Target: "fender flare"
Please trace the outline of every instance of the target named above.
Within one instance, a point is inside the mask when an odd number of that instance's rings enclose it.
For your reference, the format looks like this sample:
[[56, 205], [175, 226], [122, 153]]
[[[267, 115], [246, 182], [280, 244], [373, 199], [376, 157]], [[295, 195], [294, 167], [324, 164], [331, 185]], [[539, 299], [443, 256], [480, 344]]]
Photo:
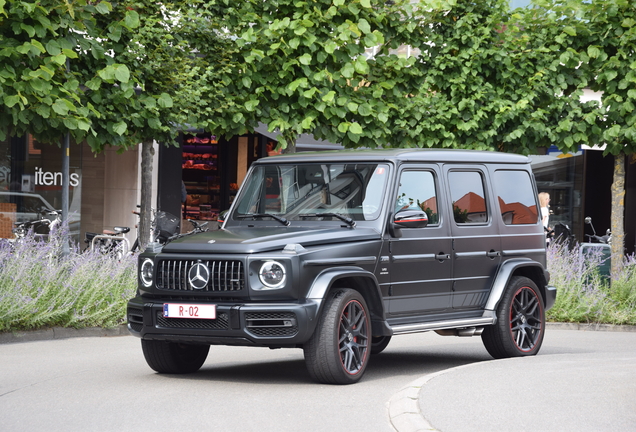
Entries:
[[496, 276], [488, 299], [486, 303], [485, 309], [494, 311], [497, 307], [499, 302], [502, 298], [507, 285], [513, 274], [520, 268], [533, 268], [533, 270], [540, 274], [543, 281], [539, 282], [535, 281], [545, 301], [547, 301], [546, 296], [546, 286], [548, 282], [545, 268], [539, 262], [526, 258], [517, 258], [505, 261], [499, 269]]
[[334, 282], [340, 279], [354, 277], [366, 281], [367, 285], [370, 289], [364, 291], [365, 296], [370, 312], [374, 335], [390, 336], [392, 332], [385, 319], [383, 302], [380, 287], [374, 274], [359, 267], [351, 266], [345, 266], [341, 267], [328, 268], [318, 274], [314, 280], [310, 288], [306, 297], [309, 300], [317, 301], [320, 305], [317, 312], [318, 316], [322, 313], [325, 298], [332, 286]]

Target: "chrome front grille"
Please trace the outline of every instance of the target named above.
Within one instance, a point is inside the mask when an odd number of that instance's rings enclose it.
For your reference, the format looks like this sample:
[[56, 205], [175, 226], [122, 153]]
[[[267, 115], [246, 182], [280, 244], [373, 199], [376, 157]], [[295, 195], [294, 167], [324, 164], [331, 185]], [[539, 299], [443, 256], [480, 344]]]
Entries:
[[[245, 284], [244, 266], [241, 261], [233, 260], [164, 260], [159, 262], [157, 269], [156, 282], [157, 289], [177, 291], [204, 292], [210, 292], [239, 291], [243, 289]], [[209, 269], [209, 279], [207, 285], [201, 289], [194, 289], [190, 283], [188, 274], [193, 265], [197, 264], [199, 261]]]

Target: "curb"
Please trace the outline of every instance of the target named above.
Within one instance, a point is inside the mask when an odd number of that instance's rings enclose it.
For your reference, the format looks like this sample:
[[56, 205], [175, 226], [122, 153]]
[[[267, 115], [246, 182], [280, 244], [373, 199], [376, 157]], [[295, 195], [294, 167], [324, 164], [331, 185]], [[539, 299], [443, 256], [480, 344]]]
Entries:
[[419, 405], [419, 394], [425, 383], [439, 375], [447, 371], [442, 371], [425, 376], [414, 381], [402, 388], [399, 392], [392, 396], [388, 403], [388, 410], [389, 420], [394, 429], [401, 432], [436, 431], [436, 429], [425, 419], [421, 413]]
[[113, 328], [102, 328], [98, 327], [77, 329], [61, 327], [56, 327], [47, 329], [28, 331], [20, 331], [0, 333], [0, 344], [53, 340], [80, 337], [109, 337], [130, 335], [126, 323]]
[[389, 420], [394, 429], [399, 432], [421, 432], [428, 431], [439, 432], [423, 416], [420, 410], [419, 401], [419, 394], [425, 384], [429, 381], [448, 372], [473, 366], [474, 363], [463, 365], [440, 371], [419, 378], [404, 387], [388, 401]]
[[636, 325], [614, 325], [610, 324], [572, 323], [566, 323], [546, 322], [546, 329], [563, 330], [595, 331], [618, 332], [636, 332]]

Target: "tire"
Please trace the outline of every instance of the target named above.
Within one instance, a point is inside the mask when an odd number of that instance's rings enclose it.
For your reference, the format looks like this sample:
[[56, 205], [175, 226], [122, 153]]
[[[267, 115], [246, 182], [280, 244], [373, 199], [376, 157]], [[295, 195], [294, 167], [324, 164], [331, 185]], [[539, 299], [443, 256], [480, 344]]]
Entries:
[[388, 345], [391, 339], [391, 336], [374, 336], [371, 340], [371, 354], [373, 355], [381, 353]]
[[543, 299], [535, 283], [526, 277], [512, 277], [509, 282], [506, 290], [497, 308], [497, 321], [495, 325], [486, 327], [481, 337], [485, 347], [491, 356], [497, 359], [513, 357], [519, 357], [536, 355], [539, 351], [544, 337], [545, 327], [545, 313]]
[[365, 300], [357, 291], [350, 289], [338, 289], [330, 293], [314, 333], [310, 339], [303, 347], [306, 365], [312, 379], [320, 383], [333, 384], [352, 384], [358, 382], [362, 377], [367, 367], [370, 355], [370, 345], [371, 324], [367, 306]]
[[207, 357], [209, 350], [209, 345], [182, 344], [180, 343], [141, 339], [143, 353], [147, 363], [152, 369], [159, 373], [172, 374], [183, 374], [192, 373], [198, 371], [204, 363]]

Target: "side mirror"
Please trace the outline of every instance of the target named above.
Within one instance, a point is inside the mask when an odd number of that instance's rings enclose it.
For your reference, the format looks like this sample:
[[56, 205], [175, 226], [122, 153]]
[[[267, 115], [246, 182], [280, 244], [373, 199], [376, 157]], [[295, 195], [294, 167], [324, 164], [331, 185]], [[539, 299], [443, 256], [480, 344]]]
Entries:
[[220, 212], [218, 218], [217, 217], [218, 228], [220, 229], [224, 223], [228, 214], [228, 210], [225, 210]]
[[405, 210], [397, 212], [395, 215], [393, 223], [401, 228], [425, 228], [428, 224], [428, 218], [427, 214], [423, 211], [419, 210]]
[[588, 216], [587, 218], [586, 216], [584, 220], [585, 224], [591, 225], [592, 221], [592, 218]]

